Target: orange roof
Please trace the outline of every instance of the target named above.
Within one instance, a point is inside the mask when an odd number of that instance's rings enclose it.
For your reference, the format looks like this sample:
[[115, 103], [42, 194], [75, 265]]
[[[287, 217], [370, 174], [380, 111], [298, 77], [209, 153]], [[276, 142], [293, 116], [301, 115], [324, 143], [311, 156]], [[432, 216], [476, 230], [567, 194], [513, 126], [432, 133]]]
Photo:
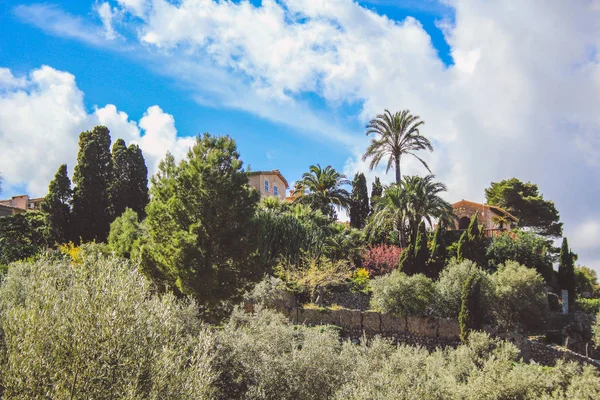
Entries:
[[272, 170], [270, 171], [254, 171], [248, 172], [248, 175], [275, 175], [279, 177], [284, 183], [286, 185], [286, 189], [290, 187], [287, 181], [283, 176], [279, 170]]
[[473, 207], [478, 207], [485, 208], [489, 209], [493, 211], [497, 214], [503, 214], [507, 216], [514, 221], [517, 222], [520, 220], [514, 216], [507, 211], [499, 207], [491, 205], [479, 203], [474, 202], [466, 200], [462, 200], [451, 205], [454, 208], [458, 207], [463, 204], [469, 205]]

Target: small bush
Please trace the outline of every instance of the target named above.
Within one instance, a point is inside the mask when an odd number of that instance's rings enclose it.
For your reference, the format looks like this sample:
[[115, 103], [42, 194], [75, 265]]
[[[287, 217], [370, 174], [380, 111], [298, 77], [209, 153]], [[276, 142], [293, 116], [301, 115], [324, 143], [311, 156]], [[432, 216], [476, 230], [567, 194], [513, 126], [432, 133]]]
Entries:
[[[461, 298], [463, 286], [469, 277], [474, 273], [480, 277], [483, 290], [480, 301], [484, 302], [483, 293], [489, 285], [489, 276], [472, 261], [466, 260], [459, 262], [454, 257], [441, 273], [439, 279], [435, 283], [436, 292], [434, 306], [434, 311], [436, 315], [448, 318], [458, 318], [461, 307]], [[483, 304], [484, 308], [487, 305]]]
[[244, 296], [244, 301], [250, 303], [257, 304], [272, 308], [284, 304], [287, 300], [292, 298], [293, 294], [288, 290], [284, 281], [279, 278], [272, 276], [266, 276], [263, 280], [256, 285], [251, 291]]
[[516, 262], [509, 261], [505, 264], [499, 266], [498, 271], [491, 276], [492, 288], [490, 295], [491, 310], [499, 326], [508, 329], [519, 327], [528, 329], [537, 327], [545, 319], [548, 309], [548, 305], [545, 282], [542, 276], [534, 270], [521, 265]]
[[351, 278], [351, 285], [350, 289], [354, 292], [358, 292], [369, 293], [371, 289], [370, 286], [370, 276], [369, 271], [365, 268], [359, 268], [353, 272]]
[[417, 274], [409, 276], [400, 271], [396, 270], [389, 274], [374, 279], [371, 283], [373, 294], [371, 301], [371, 307], [376, 310], [384, 313], [388, 313], [396, 315], [423, 315], [428, 314], [434, 294], [434, 286], [432, 281], [428, 278], [421, 274]]
[[373, 246], [363, 253], [363, 261], [362, 266], [368, 270], [371, 276], [384, 275], [398, 268], [399, 259], [402, 252], [401, 248], [396, 246], [381, 244], [382, 245]]
[[595, 314], [597, 314], [600, 310], [600, 299], [594, 298], [580, 298], [576, 300], [576, 306], [582, 311], [586, 313]]

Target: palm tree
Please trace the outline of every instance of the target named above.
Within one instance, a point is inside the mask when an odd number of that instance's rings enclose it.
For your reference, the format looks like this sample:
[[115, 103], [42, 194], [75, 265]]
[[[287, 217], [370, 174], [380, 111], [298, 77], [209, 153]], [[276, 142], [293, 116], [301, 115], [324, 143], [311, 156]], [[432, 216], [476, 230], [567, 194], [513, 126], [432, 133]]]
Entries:
[[341, 186], [350, 184], [345, 175], [338, 173], [330, 164], [324, 170], [319, 164], [310, 166], [309, 172], [303, 174], [302, 178], [297, 187], [307, 190], [304, 195], [298, 195], [295, 200], [310, 205], [313, 209], [321, 211], [332, 219], [336, 217], [334, 206], [338, 208], [344, 207], [348, 207], [350, 203], [350, 195], [348, 191]]
[[414, 242], [419, 224], [423, 219], [432, 227], [434, 218], [446, 222], [455, 217], [451, 205], [438, 195], [447, 190], [446, 185], [434, 181], [434, 175], [429, 175], [425, 177], [411, 176], [405, 177], [400, 184], [393, 184], [386, 188], [383, 196], [376, 206], [368, 226], [368, 233], [389, 229], [397, 233], [402, 248], [407, 246], [407, 236]]
[[373, 134], [375, 135], [362, 158], [364, 162], [367, 158], [371, 158], [370, 167], [371, 170], [378, 166], [382, 159], [387, 158], [386, 173], [395, 165], [396, 179], [396, 183], [400, 185], [401, 179], [400, 166], [401, 156], [404, 154], [410, 154], [416, 158], [431, 172], [426, 162], [414, 153], [415, 151], [422, 150], [426, 150], [433, 151], [432, 145], [428, 139], [420, 134], [419, 129], [424, 123], [419, 116], [410, 114], [409, 110], [405, 110], [392, 114], [387, 108], [383, 114], [379, 114], [376, 118], [371, 120], [367, 126], [366, 136]]
[[402, 184], [407, 200], [407, 217], [409, 224], [410, 238], [414, 241], [420, 223], [423, 219], [433, 228], [433, 218], [446, 222], [456, 218], [451, 205], [439, 196], [440, 193], [447, 191], [447, 187], [442, 183], [434, 181], [435, 176], [430, 174], [424, 177], [414, 176], [405, 177]]
[[377, 202], [374, 207], [373, 213], [367, 225], [367, 234], [372, 235], [384, 231], [392, 231], [398, 235], [398, 239], [401, 247], [406, 247], [405, 232], [408, 207], [406, 194], [401, 185], [396, 184], [392, 184], [384, 190], [384, 194]]

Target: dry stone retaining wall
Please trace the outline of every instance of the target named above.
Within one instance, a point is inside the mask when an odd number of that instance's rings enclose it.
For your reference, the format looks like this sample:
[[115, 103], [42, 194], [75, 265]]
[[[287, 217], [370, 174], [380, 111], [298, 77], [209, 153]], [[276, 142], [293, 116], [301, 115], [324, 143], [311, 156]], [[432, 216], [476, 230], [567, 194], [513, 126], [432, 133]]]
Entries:
[[341, 328], [343, 336], [353, 339], [359, 339], [364, 335], [371, 337], [378, 335], [392, 339], [397, 342], [424, 346], [431, 350], [441, 346], [456, 346], [459, 342], [460, 327], [457, 320], [428, 317], [419, 317], [413, 316], [399, 317], [387, 314], [382, 314], [372, 311], [346, 310], [326, 310], [295, 308], [281, 310], [293, 323], [313, 326], [324, 325], [334, 325]]

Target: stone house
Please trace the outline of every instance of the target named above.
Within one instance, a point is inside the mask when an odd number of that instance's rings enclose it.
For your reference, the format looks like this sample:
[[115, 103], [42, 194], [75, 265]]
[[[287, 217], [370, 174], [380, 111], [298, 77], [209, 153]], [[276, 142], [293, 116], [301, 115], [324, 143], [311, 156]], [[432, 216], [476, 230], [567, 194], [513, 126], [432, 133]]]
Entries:
[[517, 226], [518, 219], [507, 211], [499, 207], [495, 206], [468, 201], [464, 199], [451, 205], [458, 219], [455, 223], [455, 229], [459, 230], [463, 230], [468, 228], [471, 219], [473, 215], [477, 215], [478, 224], [483, 225], [483, 227], [487, 237], [491, 237], [501, 232], [508, 231]]
[[273, 170], [269, 171], [254, 171], [248, 173], [249, 185], [259, 191], [261, 198], [273, 196], [277, 197], [281, 200], [285, 200], [286, 196], [286, 191], [289, 186], [287, 181], [283, 176], [279, 170]]
[[19, 195], [5, 200], [0, 200], [0, 217], [28, 211], [38, 211], [42, 202], [43, 202], [44, 198], [35, 198], [31, 199], [28, 195]]

